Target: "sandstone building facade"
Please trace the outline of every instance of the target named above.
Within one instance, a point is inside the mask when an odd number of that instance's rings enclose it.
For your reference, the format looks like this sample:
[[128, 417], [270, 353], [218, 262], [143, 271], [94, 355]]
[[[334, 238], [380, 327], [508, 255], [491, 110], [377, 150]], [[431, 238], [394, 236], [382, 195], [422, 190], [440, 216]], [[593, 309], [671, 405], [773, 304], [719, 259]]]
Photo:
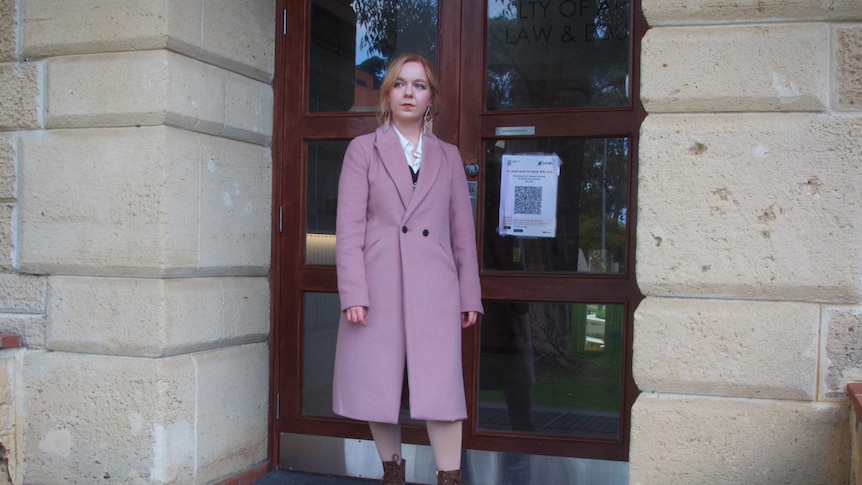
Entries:
[[[0, 349], [0, 443], [11, 483], [211, 483], [268, 462], [270, 435], [270, 249], [276, 217], [272, 208], [274, 46], [283, 22], [275, 1], [177, 0], [0, 0], [0, 332], [22, 336], [21, 348]], [[636, 281], [645, 297], [635, 313], [632, 371], [640, 393], [631, 411], [630, 483], [847, 483], [855, 479], [845, 385], [862, 377], [862, 2], [855, 0], [773, 2], [716, 0], [642, 0], [641, 7], [650, 27], [642, 43], [641, 99], [648, 114], [640, 132]]]

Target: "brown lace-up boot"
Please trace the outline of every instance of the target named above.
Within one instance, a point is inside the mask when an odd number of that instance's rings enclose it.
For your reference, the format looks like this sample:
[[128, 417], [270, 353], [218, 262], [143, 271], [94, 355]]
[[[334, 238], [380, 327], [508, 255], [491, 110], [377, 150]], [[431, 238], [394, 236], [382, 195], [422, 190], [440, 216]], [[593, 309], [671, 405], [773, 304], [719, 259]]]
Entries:
[[386, 461], [382, 462], [384, 471], [381, 483], [381, 485], [405, 485], [405, 460], [401, 459], [398, 454], [394, 454], [391, 461]]
[[437, 471], [437, 485], [462, 485], [460, 470], [455, 470], [453, 471]]

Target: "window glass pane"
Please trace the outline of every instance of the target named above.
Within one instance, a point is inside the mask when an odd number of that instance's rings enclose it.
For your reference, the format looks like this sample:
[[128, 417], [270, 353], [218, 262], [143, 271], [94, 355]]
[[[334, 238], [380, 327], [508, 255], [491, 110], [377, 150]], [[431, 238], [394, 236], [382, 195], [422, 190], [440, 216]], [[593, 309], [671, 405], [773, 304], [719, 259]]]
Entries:
[[602, 107], [628, 106], [631, 26], [630, 0], [551, 0], [545, 1], [487, 0], [486, 90], [486, 109], [491, 110]]
[[623, 304], [547, 303], [507, 301], [485, 301], [485, 313], [480, 326], [481, 338], [479, 371], [478, 429], [492, 431], [593, 437], [613, 439], [619, 437], [621, 401]]
[[344, 140], [334, 141], [312, 141], [307, 143], [306, 186], [306, 249], [305, 264], [335, 265], [335, 226], [338, 180], [342, 163], [349, 141]]
[[310, 12], [308, 106], [309, 112], [373, 112], [377, 109], [379, 85], [389, 60], [405, 52], [418, 52], [436, 63], [437, 38], [437, 0], [398, 0], [382, 2], [378, 0], [312, 0]]
[[[626, 245], [628, 137], [583, 139], [573, 138], [509, 140], [490, 140], [485, 143], [485, 184], [482, 267], [486, 271], [568, 272], [623, 273], [625, 266]], [[558, 175], [527, 168], [521, 170], [513, 163], [543, 164], [545, 159], [559, 159]]]
[[332, 384], [340, 300], [336, 293], [310, 293], [304, 293], [303, 307], [302, 386], [302, 414], [308, 416], [336, 416], [332, 411]]

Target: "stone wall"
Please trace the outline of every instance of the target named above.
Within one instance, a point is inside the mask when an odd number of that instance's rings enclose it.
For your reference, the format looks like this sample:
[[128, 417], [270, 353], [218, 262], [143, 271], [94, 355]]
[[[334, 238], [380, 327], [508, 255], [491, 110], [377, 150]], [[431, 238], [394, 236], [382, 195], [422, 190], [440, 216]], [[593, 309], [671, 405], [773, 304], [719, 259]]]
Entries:
[[632, 414], [630, 477], [632, 484], [770, 483], [813, 484], [848, 483], [851, 445], [844, 385], [862, 375], [862, 149], [862, 4], [858, 0], [773, 2], [714, 0], [643, 0], [643, 9], [650, 26], [642, 47], [642, 100], [649, 114], [641, 129], [636, 278], [645, 297], [635, 314], [633, 372], [641, 392]]
[[[271, 190], [272, 89], [275, 13], [273, 1], [185, 0], [0, 0], [0, 332], [22, 334], [25, 350], [0, 352], [5, 371], [0, 379], [0, 442], [13, 483], [206, 483], [266, 460]], [[642, 99], [649, 114], [641, 131], [637, 277], [645, 298], [635, 314], [633, 374], [642, 393], [633, 408], [630, 471], [631, 483], [847, 483], [851, 444], [843, 386], [862, 377], [862, 208], [859, 183], [862, 167], [862, 5], [859, 0], [768, 2], [753, 0], [642, 0], [650, 26], [642, 50]]]
[[0, 332], [22, 334], [24, 349], [1, 357], [8, 391], [0, 400], [0, 441], [14, 483], [177, 483], [206, 483], [267, 460], [269, 291], [273, 102], [275, 1], [236, 2], [227, 0], [0, 0]]

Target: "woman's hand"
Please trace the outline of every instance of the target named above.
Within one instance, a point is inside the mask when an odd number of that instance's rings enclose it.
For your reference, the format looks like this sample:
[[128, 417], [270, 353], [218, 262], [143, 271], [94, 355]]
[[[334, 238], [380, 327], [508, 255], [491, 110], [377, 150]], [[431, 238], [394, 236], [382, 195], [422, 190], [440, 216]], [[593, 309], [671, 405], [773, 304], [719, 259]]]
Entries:
[[367, 325], [365, 319], [366, 308], [362, 306], [354, 306], [346, 309], [345, 312], [347, 320], [351, 323], [360, 325], [365, 326]]
[[468, 312], [462, 312], [461, 317], [461, 324], [462, 328], [467, 328], [473, 325], [477, 322], [477, 311], [470, 311]]

